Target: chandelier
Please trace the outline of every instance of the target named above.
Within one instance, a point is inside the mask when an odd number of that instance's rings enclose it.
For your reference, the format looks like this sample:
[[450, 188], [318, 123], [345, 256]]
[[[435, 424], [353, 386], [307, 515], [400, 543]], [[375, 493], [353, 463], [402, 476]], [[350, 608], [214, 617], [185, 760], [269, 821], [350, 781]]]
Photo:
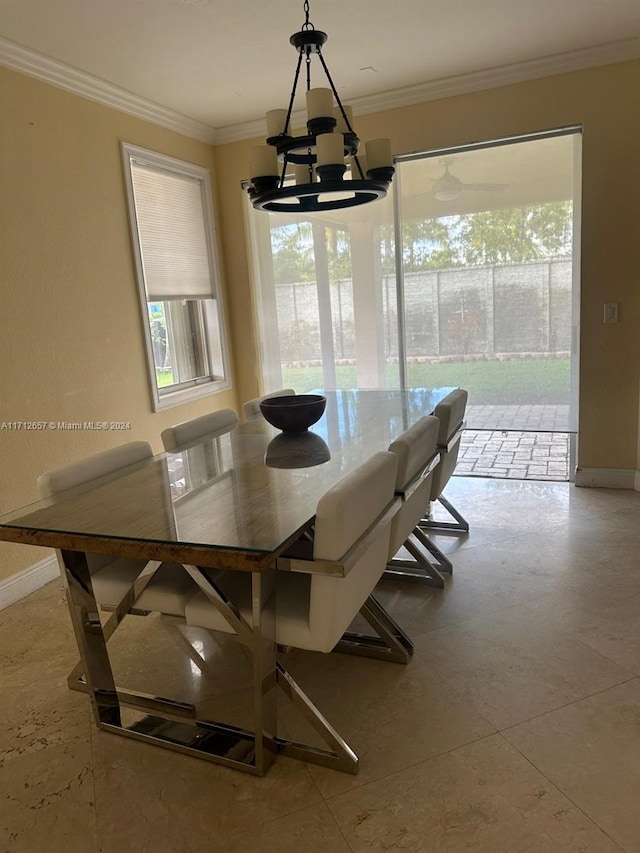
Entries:
[[[326, 33], [315, 28], [309, 19], [309, 1], [304, 0], [305, 21], [300, 30], [290, 37], [290, 42], [299, 53], [288, 108], [272, 110], [266, 113], [267, 131], [266, 145], [252, 147], [250, 162], [251, 182], [246, 191], [255, 209], [279, 212], [319, 212], [346, 208], [364, 204], [385, 197], [394, 172], [389, 139], [377, 139], [365, 143], [365, 155], [359, 154], [360, 141], [352, 126], [352, 108], [342, 104], [321, 51], [328, 38]], [[303, 62], [305, 62], [307, 118], [306, 131], [294, 136], [290, 128], [292, 111]], [[329, 88], [311, 88], [311, 56], [317, 57], [327, 78]], [[349, 165], [350, 178], [344, 178]]]

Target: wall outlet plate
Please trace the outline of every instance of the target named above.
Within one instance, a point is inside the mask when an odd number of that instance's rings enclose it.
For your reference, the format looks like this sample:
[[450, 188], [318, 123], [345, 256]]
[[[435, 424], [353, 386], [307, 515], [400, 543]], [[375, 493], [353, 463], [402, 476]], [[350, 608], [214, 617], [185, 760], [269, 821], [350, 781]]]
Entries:
[[603, 323], [618, 323], [618, 308], [619, 304], [615, 302], [604, 303], [604, 310]]

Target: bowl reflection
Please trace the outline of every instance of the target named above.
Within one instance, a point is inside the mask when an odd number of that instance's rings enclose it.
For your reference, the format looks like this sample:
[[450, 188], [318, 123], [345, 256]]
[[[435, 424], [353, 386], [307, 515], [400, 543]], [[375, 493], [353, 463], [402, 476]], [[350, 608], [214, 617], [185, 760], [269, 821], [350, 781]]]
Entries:
[[283, 433], [270, 440], [265, 456], [265, 463], [268, 467], [286, 469], [304, 468], [316, 466], [328, 461], [330, 457], [329, 447], [320, 436], [312, 432], [293, 434]]

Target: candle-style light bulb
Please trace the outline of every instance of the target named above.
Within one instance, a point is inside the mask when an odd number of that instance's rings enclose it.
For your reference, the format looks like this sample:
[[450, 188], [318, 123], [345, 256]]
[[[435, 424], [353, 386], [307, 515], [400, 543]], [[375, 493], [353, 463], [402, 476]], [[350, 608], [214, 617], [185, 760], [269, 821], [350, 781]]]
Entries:
[[252, 146], [250, 153], [250, 164], [251, 178], [269, 176], [277, 176], [279, 173], [276, 149], [269, 145]]
[[326, 133], [317, 135], [316, 144], [317, 166], [340, 164], [344, 162], [344, 140], [342, 134], [334, 133]]
[[267, 112], [265, 116], [267, 127], [267, 138], [279, 136], [284, 133], [288, 111], [284, 109], [275, 109]]
[[[349, 132], [349, 128], [342, 113], [339, 106], [336, 106], [334, 110], [334, 115], [336, 119], [336, 132], [345, 133]], [[349, 124], [353, 129], [353, 110], [351, 106], [347, 105], [342, 105], [349, 122]]]
[[392, 166], [392, 159], [390, 141], [389, 139], [378, 139], [365, 142], [365, 147], [368, 169], [387, 168]]
[[307, 116], [308, 120], [329, 117], [333, 117], [333, 94], [330, 88], [315, 88], [306, 91]]

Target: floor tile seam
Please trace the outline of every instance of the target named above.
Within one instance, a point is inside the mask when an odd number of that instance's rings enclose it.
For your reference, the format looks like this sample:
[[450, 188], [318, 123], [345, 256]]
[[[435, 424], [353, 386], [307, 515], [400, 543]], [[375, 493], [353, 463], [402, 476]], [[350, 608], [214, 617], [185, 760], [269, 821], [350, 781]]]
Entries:
[[[512, 535], [508, 535], [505, 537], [487, 540], [476, 545], [467, 546], [465, 542], [457, 551], [468, 551], [472, 549], [481, 547], [485, 548], [495, 546], [499, 543], [505, 542], [511, 542], [515, 539], [522, 538], [523, 536], [534, 535], [530, 533], [519, 533]], [[450, 552], [445, 555], [448, 556], [455, 556], [455, 552]], [[455, 571], [455, 564], [454, 566], [454, 573]]]
[[640, 681], [640, 677], [636, 676], [630, 676], [630, 677], [617, 682], [606, 687], [569, 701], [562, 705], [531, 716], [531, 717], [498, 729], [498, 733], [505, 736], [510, 730], [558, 712], [584, 701], [588, 700], [633, 681]]
[[595, 827], [620, 851], [626, 851], [626, 849], [613, 839], [605, 829], [574, 800], [569, 793], [564, 790], [560, 785], [548, 776], [534, 761], [521, 751], [519, 747], [505, 736], [503, 730], [497, 734], [513, 749], [556, 791], [564, 798], [569, 801], [574, 808], [591, 824]]
[[401, 768], [365, 781], [339, 793], [329, 795], [324, 797], [324, 801], [331, 811], [331, 805], [332, 801], [350, 794], [356, 791], [361, 791], [365, 788], [371, 785], [377, 784], [407, 771], [443, 757], [457, 750], [465, 748], [481, 742], [489, 738], [499, 736], [500, 732], [497, 729], [492, 732], [476, 737], [452, 747], [419, 760], [405, 765]]
[[[276, 754], [274, 761], [290, 761], [301, 765], [316, 793], [317, 798], [299, 805], [253, 825], [245, 825], [224, 832], [224, 840], [230, 840], [241, 835], [248, 830], [256, 829], [268, 826], [282, 819], [289, 817], [312, 807], [326, 804], [323, 795], [309, 770], [308, 764], [303, 761]], [[266, 775], [261, 777], [253, 774], [247, 774], [240, 770], [225, 766], [209, 761], [208, 763], [214, 771], [217, 767], [223, 771], [234, 774], [247, 775], [258, 783], [266, 779]], [[99, 809], [92, 753], [92, 773], [94, 789], [94, 806], [93, 810], [97, 837], [97, 821]], [[194, 853], [202, 853], [209, 847], [205, 846], [197, 849]], [[203, 762], [207, 760], [197, 757], [192, 757], [191, 760]], [[267, 775], [272, 771], [267, 769]]]
[[[535, 536], [543, 540], [545, 539], [544, 533], [540, 533], [537, 529], [520, 532], [500, 539], [487, 541], [473, 547], [495, 547], [500, 543], [513, 543], [515, 540], [527, 537]], [[549, 526], [554, 528], [561, 526], [570, 524], [570, 522], [549, 522]], [[558, 543], [557, 546], [569, 551], [570, 549], [565, 546]]]
[[[40, 749], [30, 750], [26, 749], [12, 757], [8, 752], [0, 753], [0, 769], [9, 767], [13, 762], [29, 756], [40, 756], [44, 759], [48, 750], [54, 749], [80, 743], [86, 744], [86, 737], [81, 733], [77, 733], [73, 735], [65, 736], [50, 743]], [[92, 764], [93, 762], [93, 755], [91, 754]]]
[[[337, 829], [349, 850], [353, 850], [346, 837], [335, 816], [327, 804], [324, 798], [311, 804], [307, 804], [285, 815], [281, 815], [275, 818], [267, 819], [255, 827], [256, 829], [264, 827], [267, 828], [281, 820], [299, 813], [311, 808], [320, 806], [325, 810], [333, 824]], [[226, 842], [237, 838], [248, 831], [246, 826], [234, 831], [224, 833], [224, 838], [220, 840]], [[206, 853], [211, 849], [211, 844], [206, 844], [201, 847], [196, 848], [192, 853]]]
[[[503, 727], [489, 720], [483, 710], [459, 690], [454, 682], [437, 668], [428, 660], [423, 658], [417, 650], [415, 653], [422, 663], [425, 664], [443, 679], [449, 689], [462, 701], [499, 733], [506, 731], [516, 726], [521, 725], [548, 714], [556, 712], [564, 708], [582, 701], [634, 680], [640, 680], [640, 676], [635, 675], [626, 670], [627, 677], [617, 680], [612, 684], [597, 690], [592, 691], [563, 703], [555, 707]], [[594, 652], [601, 657], [606, 657], [590, 647], [586, 646], [590, 652]], [[615, 664], [609, 657], [605, 659], [609, 662]], [[616, 664], [620, 669], [624, 668]]]
[[[413, 653], [420, 659], [420, 663], [438, 676], [443, 683], [464, 706], [471, 708], [474, 714], [488, 726], [493, 729], [493, 733], [499, 733], [499, 727], [489, 720], [482, 711], [474, 702], [470, 701], [468, 697], [463, 695], [457, 687], [444, 675], [429, 662], [424, 659], [416, 652]], [[451, 750], [444, 750], [447, 752]]]
[[518, 478], [502, 475], [482, 473], [477, 473], [474, 471], [466, 471], [459, 474], [454, 474], [453, 476], [477, 479], [502, 480], [509, 482], [516, 482], [520, 481], [530, 483], [530, 482], [551, 483], [571, 483], [572, 481], [567, 477], [555, 477], [550, 474], [545, 477], [539, 475], [534, 477]]
[[[411, 641], [416, 641], [437, 631], [441, 631], [458, 628], [468, 624], [506, 611], [512, 609], [527, 607], [543, 598], [553, 594], [553, 591], [545, 590], [540, 590], [540, 592], [531, 592], [526, 594], [521, 601], [503, 605], [484, 611], [482, 616], [475, 615], [461, 620], [438, 626], [433, 628], [411, 636]], [[422, 662], [432, 666], [421, 654], [419, 650], [415, 650], [414, 654], [418, 656]], [[556, 630], [562, 633], [568, 633], [561, 627]], [[591, 648], [590, 651], [598, 651]], [[633, 677], [634, 673], [628, 673]], [[532, 610], [531, 615], [535, 615]]]
[[[315, 806], [322, 805], [326, 805], [325, 799], [309, 770], [309, 767], [307, 763], [294, 758], [287, 758], [286, 756], [276, 755], [274, 761], [290, 761], [296, 764], [301, 764], [304, 770], [312, 784], [319, 798], [312, 801], [308, 801], [282, 813], [251, 826], [244, 825], [233, 830], [224, 833], [224, 840], [230, 840], [243, 834], [248, 830], [257, 829], [270, 826], [280, 820], [292, 816]], [[241, 771], [225, 767], [223, 769], [231, 773], [243, 773]], [[251, 777], [259, 783], [267, 777], [253, 776]], [[267, 775], [272, 771], [268, 769], [265, 774]], [[193, 760], [202, 760], [197, 758]]]
[[592, 646], [570, 631], [560, 627], [559, 630], [566, 634], [590, 651], [595, 653], [626, 673], [629, 677], [618, 683], [624, 683], [635, 678], [640, 678], [640, 672], [634, 673], [628, 667], [624, 666], [607, 654]]
[[95, 734], [97, 730], [93, 717], [93, 713], [91, 713], [91, 719], [89, 725], [89, 748], [91, 760], [91, 771], [93, 795], [93, 805], [92, 812], [96, 842], [96, 853], [100, 853], [101, 849], [100, 841], [98, 831], [98, 793], [96, 783], [96, 758], [94, 750], [95, 740]]
[[[626, 667], [618, 663], [612, 658], [596, 649], [554, 622], [551, 629], [556, 633], [568, 638], [580, 644], [585, 649], [601, 658], [608, 663], [614, 665], [625, 673], [625, 677], [615, 682], [612, 686], [640, 677], [640, 674], [634, 673]], [[492, 614], [485, 614], [453, 625], [443, 626], [433, 631], [443, 631], [458, 628], [473, 622], [486, 620], [487, 616]], [[420, 651], [416, 650], [414, 654], [425, 664], [443, 677], [453, 690], [453, 684], [434, 665], [431, 661], [421, 655]], [[510, 609], [525, 607], [537, 600], [533, 598], [524, 602], [508, 606], [499, 610], [493, 611], [493, 614], [500, 613]], [[411, 639], [415, 640], [434, 632], [426, 632]], [[530, 615], [535, 616], [534, 611]]]
[[323, 804], [329, 814], [332, 821], [337, 828], [340, 835], [343, 839], [348, 849], [354, 853], [358, 853], [355, 847], [351, 845], [345, 833], [339, 823], [336, 817], [325, 799], [323, 800]]
[[[474, 616], [467, 619], [443, 625], [421, 633], [414, 635], [410, 638], [413, 642], [436, 632], [459, 627], [485, 617]], [[521, 607], [537, 600], [537, 598], [533, 598], [513, 604], [504, 605], [492, 610], [486, 611], [485, 616], [489, 616], [501, 613], [512, 608]], [[434, 668], [432, 664], [422, 656], [419, 650], [414, 650], [414, 655], [418, 657], [422, 663]]]

